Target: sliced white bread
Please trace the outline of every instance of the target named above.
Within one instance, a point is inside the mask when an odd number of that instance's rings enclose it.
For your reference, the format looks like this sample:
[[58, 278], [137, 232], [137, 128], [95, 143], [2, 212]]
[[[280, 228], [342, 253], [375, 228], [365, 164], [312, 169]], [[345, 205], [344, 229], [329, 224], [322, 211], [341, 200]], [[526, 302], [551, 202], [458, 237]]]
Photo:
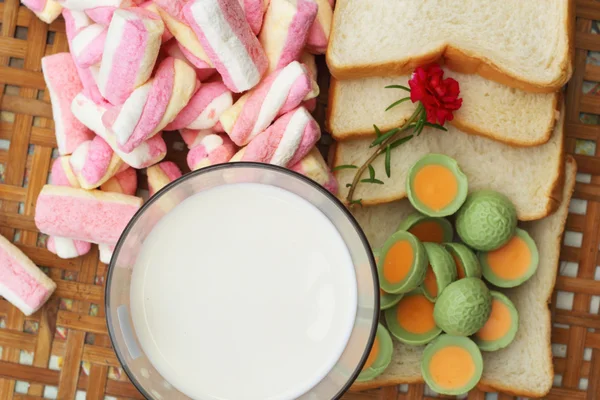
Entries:
[[[486, 79], [478, 75], [459, 74], [445, 68], [445, 77], [452, 77], [459, 82], [463, 105], [454, 115], [454, 120], [450, 123], [464, 132], [480, 135], [517, 146], [534, 146], [548, 142], [558, 117], [559, 93], [533, 93], [509, 87]], [[376, 77], [348, 80], [331, 80], [327, 120], [328, 131], [338, 140], [373, 135], [375, 123], [382, 132], [403, 125], [417, 107], [409, 100], [387, 111], [389, 105], [409, 94], [405, 91], [398, 89], [384, 89], [389, 85], [399, 85], [408, 86], [409, 75], [388, 77]]]
[[327, 55], [327, 62], [333, 75], [339, 79], [407, 74], [417, 66], [432, 62], [442, 57], [451, 68], [464, 73], [476, 73], [484, 77], [510, 86], [538, 92], [554, 92], [566, 83], [572, 74], [573, 0], [396, 0], [339, 0], [336, 5]]
[[[391, 177], [387, 177], [385, 171], [385, 156], [380, 156], [372, 163], [377, 178], [385, 184], [359, 183], [354, 194], [354, 200], [361, 199], [363, 205], [374, 205], [399, 200], [406, 197], [406, 181], [409, 168], [426, 154], [433, 153], [445, 154], [455, 159], [469, 180], [469, 190], [492, 189], [506, 194], [516, 206], [519, 219], [524, 221], [540, 219], [548, 215], [557, 208], [561, 200], [564, 157], [563, 146], [563, 127], [564, 117], [561, 116], [548, 143], [536, 147], [518, 148], [489, 139], [464, 133], [449, 125], [447, 132], [427, 127], [419, 136], [391, 151]], [[333, 151], [333, 166], [348, 165], [361, 166], [373, 153], [374, 149], [369, 147], [373, 138], [337, 142]], [[342, 169], [335, 172], [340, 188], [340, 198], [345, 199], [349, 189], [345, 186], [350, 183], [356, 174], [356, 169]], [[362, 178], [368, 178], [366, 171]]]
[[[484, 371], [479, 387], [484, 390], [508, 392], [518, 396], [535, 397], [545, 396], [553, 385], [553, 369], [551, 347], [551, 327], [550, 312], [548, 306], [556, 279], [562, 237], [568, 212], [568, 206], [575, 184], [576, 164], [573, 158], [568, 156], [566, 166], [566, 179], [562, 189], [563, 202], [555, 213], [543, 219], [522, 224], [523, 228], [529, 232], [538, 247], [540, 255], [540, 263], [536, 274], [521, 287], [503, 291], [514, 303], [519, 313], [519, 330], [513, 343], [505, 349], [496, 352], [484, 353]], [[414, 210], [406, 199], [401, 201], [372, 207], [356, 208], [353, 213], [366, 234], [373, 248], [379, 248], [396, 229], [401, 220]], [[391, 364], [381, 376], [372, 381], [353, 385], [352, 390], [358, 390], [408, 383], [423, 382], [420, 369], [423, 346], [410, 346], [394, 341], [394, 352]]]

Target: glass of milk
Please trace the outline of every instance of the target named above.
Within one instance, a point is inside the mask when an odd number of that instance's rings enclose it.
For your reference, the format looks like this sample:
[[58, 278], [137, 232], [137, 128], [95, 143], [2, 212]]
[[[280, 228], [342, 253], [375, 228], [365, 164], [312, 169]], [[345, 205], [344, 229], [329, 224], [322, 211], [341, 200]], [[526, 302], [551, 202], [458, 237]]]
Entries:
[[335, 399], [347, 390], [362, 368], [373, 341], [378, 319], [379, 302], [376, 268], [367, 240], [353, 217], [335, 197], [311, 180], [288, 170], [264, 164], [232, 163], [206, 168], [186, 175], [166, 187], [150, 199], [130, 222], [114, 252], [106, 284], [106, 310], [109, 333], [118, 357], [131, 381], [149, 399], [248, 400]]

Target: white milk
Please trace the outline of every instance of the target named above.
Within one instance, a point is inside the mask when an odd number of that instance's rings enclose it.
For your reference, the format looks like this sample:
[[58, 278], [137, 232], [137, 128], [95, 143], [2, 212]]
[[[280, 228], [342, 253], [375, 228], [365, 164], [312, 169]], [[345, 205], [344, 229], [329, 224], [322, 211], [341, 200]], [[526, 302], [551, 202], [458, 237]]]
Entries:
[[131, 311], [135, 329], [142, 347], [151, 362], [164, 378], [179, 390], [194, 399], [242, 399], [247, 400], [294, 399], [310, 390], [332, 369], [346, 346], [354, 322], [357, 306], [356, 280], [349, 252], [333, 224], [316, 208], [298, 196], [273, 186], [258, 184], [231, 184], [192, 196], [167, 214], [152, 231], [144, 243], [133, 272], [131, 290]]

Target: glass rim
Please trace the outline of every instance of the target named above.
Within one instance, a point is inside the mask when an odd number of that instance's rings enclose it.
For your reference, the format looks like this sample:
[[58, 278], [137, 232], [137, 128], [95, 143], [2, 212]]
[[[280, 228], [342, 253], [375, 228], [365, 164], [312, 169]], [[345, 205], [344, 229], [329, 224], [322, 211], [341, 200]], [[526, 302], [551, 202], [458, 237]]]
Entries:
[[374, 313], [367, 343], [359, 362], [347, 381], [331, 400], [338, 400], [348, 391], [359, 375], [366, 362], [375, 339], [379, 322], [380, 306], [379, 285], [377, 267], [370, 245], [363, 230], [354, 217], [342, 202], [334, 195], [315, 181], [301, 174], [286, 168], [275, 165], [255, 162], [231, 162], [208, 166], [185, 174], [168, 184], [153, 195], [144, 203], [127, 224], [116, 245], [107, 272], [105, 286], [105, 310], [108, 334], [112, 346], [120, 364], [131, 383], [147, 400], [152, 398], [133, 374], [121, 353], [121, 349], [117, 344], [111, 312], [110, 294], [112, 283], [112, 277], [118, 255], [124, 242], [135, 224], [153, 204], [162, 196], [189, 180], [215, 171], [231, 169], [265, 169], [288, 176], [293, 179], [302, 181], [315, 190], [320, 192], [340, 210], [353, 227], [366, 251], [370, 269], [374, 284]]

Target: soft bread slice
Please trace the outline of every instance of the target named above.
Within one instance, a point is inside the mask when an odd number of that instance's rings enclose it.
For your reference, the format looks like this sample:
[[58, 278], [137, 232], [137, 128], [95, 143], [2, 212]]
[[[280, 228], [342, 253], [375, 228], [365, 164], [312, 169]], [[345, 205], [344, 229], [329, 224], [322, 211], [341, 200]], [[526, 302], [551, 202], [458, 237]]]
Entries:
[[538, 92], [554, 92], [565, 84], [572, 74], [573, 0], [425, 0], [339, 0], [336, 5], [327, 56], [327, 62], [333, 75], [339, 79], [407, 74], [417, 66], [429, 63], [443, 57], [451, 68], [464, 73], [476, 73], [484, 77], [510, 86]]
[[[543, 145], [526, 148], [517, 148], [482, 137], [466, 134], [449, 125], [447, 132], [428, 128], [410, 141], [392, 150], [391, 159], [391, 178], [386, 177], [383, 154], [372, 163], [377, 177], [385, 184], [358, 183], [353, 199], [361, 199], [363, 205], [374, 205], [401, 199], [407, 196], [405, 185], [409, 168], [423, 156], [429, 153], [442, 153], [454, 158], [469, 179], [469, 190], [492, 189], [506, 194], [516, 206], [519, 219], [525, 221], [543, 218], [555, 210], [561, 202], [564, 157], [563, 150], [563, 126], [564, 118], [561, 112], [561, 117], [555, 128], [551, 139]], [[369, 148], [372, 138], [338, 142], [333, 150], [333, 166], [348, 165], [361, 165], [373, 154], [374, 148]], [[340, 169], [336, 173], [340, 188], [340, 198], [345, 199], [349, 189], [345, 186], [350, 183], [356, 174], [356, 169]], [[369, 176], [365, 172], [364, 179]]]
[[[514, 303], [519, 312], [519, 330], [513, 343], [505, 349], [490, 353], [484, 353], [484, 372], [479, 387], [484, 390], [508, 392], [518, 396], [539, 397], [546, 395], [553, 385], [553, 369], [551, 349], [551, 327], [550, 312], [548, 306], [555, 282], [558, 267], [562, 236], [568, 213], [568, 207], [575, 184], [576, 164], [572, 157], [568, 155], [566, 166], [566, 180], [562, 189], [563, 201], [555, 213], [541, 220], [521, 224], [537, 244], [540, 255], [540, 262], [537, 273], [524, 285], [504, 292]], [[353, 213], [369, 240], [373, 248], [381, 247], [385, 241], [396, 229], [401, 220], [414, 210], [406, 199], [401, 201], [372, 207], [356, 208]], [[353, 385], [352, 390], [363, 390], [371, 388], [401, 384], [422, 382], [420, 368], [423, 346], [410, 346], [394, 341], [394, 352], [391, 364], [381, 376], [372, 381]]]
[[[558, 117], [559, 92], [551, 93], [532, 93], [513, 88], [485, 79], [478, 75], [471, 75], [456, 73], [445, 68], [445, 77], [451, 77], [459, 81], [463, 105], [454, 115], [452, 125], [465, 132], [479, 135], [517, 146], [534, 146], [548, 142]], [[409, 75], [390, 77], [376, 77], [348, 80], [340, 80], [332, 79], [330, 87], [327, 123], [329, 131], [335, 139], [340, 140], [362, 136], [373, 135], [375, 124], [383, 131], [402, 126], [415, 110], [416, 106], [410, 102], [405, 102], [387, 111], [387, 107], [399, 99], [408, 96], [407, 92], [397, 89], [384, 89], [389, 85], [399, 85], [408, 86]]]

